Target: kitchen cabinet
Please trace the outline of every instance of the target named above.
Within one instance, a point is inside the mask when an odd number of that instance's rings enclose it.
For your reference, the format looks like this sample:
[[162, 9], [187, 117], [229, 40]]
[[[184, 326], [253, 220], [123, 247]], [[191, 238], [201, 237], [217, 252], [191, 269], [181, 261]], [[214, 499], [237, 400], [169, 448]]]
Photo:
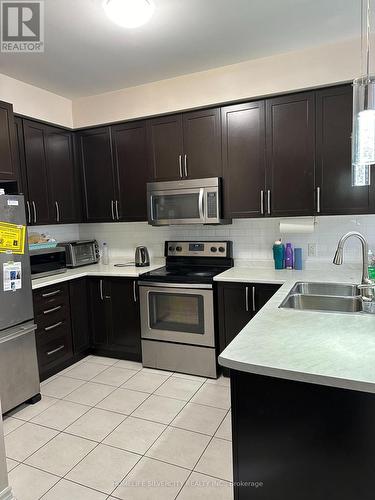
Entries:
[[93, 348], [95, 353], [104, 355], [122, 357], [126, 359], [137, 360], [141, 360], [140, 333], [140, 324], [138, 298], [138, 294], [136, 280], [121, 278], [110, 278], [98, 279], [94, 278], [89, 280], [90, 328], [93, 338]]
[[221, 352], [236, 336], [277, 291], [280, 285], [266, 284], [240, 283], [236, 282], [231, 283], [218, 283], [217, 290], [217, 304], [219, 328], [219, 347]]
[[315, 211], [314, 182], [315, 156], [315, 92], [304, 92], [270, 99], [266, 100], [266, 197], [265, 209], [266, 214], [279, 217], [288, 216], [294, 216], [313, 215]]
[[143, 121], [136, 121], [111, 127], [116, 185], [117, 194], [116, 197], [116, 215], [120, 221], [147, 221], [147, 182], [150, 181], [150, 175], [147, 154], [147, 140], [146, 123]]
[[148, 120], [148, 131], [149, 153], [153, 178], [156, 181], [175, 180], [196, 178], [215, 177], [221, 176], [221, 122], [219, 109], [205, 109]]
[[79, 132], [78, 138], [80, 149], [80, 159], [83, 172], [85, 200], [85, 218], [87, 222], [111, 222], [116, 220], [115, 193], [115, 187], [110, 127], [101, 127]]
[[69, 285], [70, 310], [73, 348], [74, 355], [77, 356], [83, 355], [88, 353], [91, 346], [91, 342], [89, 322], [88, 282], [86, 278], [70, 280]]
[[14, 123], [13, 108], [11, 104], [1, 101], [0, 102], [0, 182], [5, 181], [11, 181], [16, 182], [18, 179], [17, 150], [16, 133]]
[[224, 213], [226, 218], [256, 217], [264, 214], [265, 172], [265, 104], [263, 100], [249, 103], [223, 107], [221, 111], [222, 117], [222, 147], [223, 169], [224, 199]]
[[317, 213], [325, 215], [340, 214], [358, 214], [371, 212], [370, 188], [367, 186], [353, 187], [351, 179], [351, 143], [352, 121], [352, 85], [324, 89], [316, 92], [316, 136], [317, 166], [316, 170], [317, 198]]

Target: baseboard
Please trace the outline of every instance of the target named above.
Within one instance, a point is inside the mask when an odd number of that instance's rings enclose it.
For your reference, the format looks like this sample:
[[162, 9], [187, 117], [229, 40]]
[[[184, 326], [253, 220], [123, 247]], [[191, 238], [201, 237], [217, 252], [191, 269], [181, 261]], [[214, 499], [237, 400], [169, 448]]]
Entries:
[[0, 493], [0, 500], [16, 500], [14, 496], [13, 495], [12, 488], [9, 486], [6, 488], [1, 492]]

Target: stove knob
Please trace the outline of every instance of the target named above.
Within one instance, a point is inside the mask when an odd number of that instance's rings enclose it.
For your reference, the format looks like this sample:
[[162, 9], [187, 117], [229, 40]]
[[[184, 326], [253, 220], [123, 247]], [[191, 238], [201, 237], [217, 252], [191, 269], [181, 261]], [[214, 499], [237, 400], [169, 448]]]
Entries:
[[219, 252], [223, 253], [224, 251], [225, 253], [225, 248], [221, 246], [220, 248], [219, 246]]
[[176, 249], [176, 251], [180, 252], [181, 250], [182, 252], [182, 247], [181, 246], [177, 246]]
[[175, 251], [174, 250], [174, 247], [170, 246], [169, 246], [168, 250], [171, 252]]
[[214, 252], [214, 254], [217, 250], [217, 248], [215, 247], [211, 247], [210, 251], [211, 249], [211, 252]]

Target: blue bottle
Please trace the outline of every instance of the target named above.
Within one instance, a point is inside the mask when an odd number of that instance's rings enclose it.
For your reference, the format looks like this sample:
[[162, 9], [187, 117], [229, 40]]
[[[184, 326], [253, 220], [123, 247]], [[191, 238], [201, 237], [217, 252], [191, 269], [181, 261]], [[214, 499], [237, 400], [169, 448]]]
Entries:
[[287, 243], [286, 245], [285, 254], [285, 268], [288, 269], [293, 269], [293, 260], [294, 262], [293, 255], [293, 251], [291, 243]]
[[303, 266], [302, 259], [302, 248], [295, 248], [294, 251], [294, 269], [297, 270], [302, 270]]
[[280, 240], [275, 241], [274, 245], [273, 246], [273, 255], [275, 267], [275, 269], [284, 269], [284, 260], [285, 248], [280, 238]]

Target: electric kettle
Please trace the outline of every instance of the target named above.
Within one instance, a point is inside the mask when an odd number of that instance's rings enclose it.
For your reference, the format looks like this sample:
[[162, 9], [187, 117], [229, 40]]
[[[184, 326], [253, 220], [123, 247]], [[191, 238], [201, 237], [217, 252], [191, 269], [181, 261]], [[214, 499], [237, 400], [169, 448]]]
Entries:
[[137, 246], [135, 252], [135, 266], [138, 267], [145, 267], [150, 265], [150, 260], [148, 251], [146, 247], [144, 246]]

